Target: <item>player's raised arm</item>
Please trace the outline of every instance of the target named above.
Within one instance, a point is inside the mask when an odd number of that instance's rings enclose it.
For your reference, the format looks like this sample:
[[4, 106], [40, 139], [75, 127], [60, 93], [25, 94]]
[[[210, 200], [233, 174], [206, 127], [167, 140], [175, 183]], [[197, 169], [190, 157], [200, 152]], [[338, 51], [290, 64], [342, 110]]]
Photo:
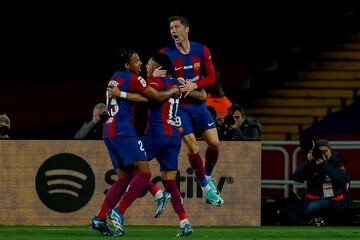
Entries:
[[202, 88], [215, 84], [216, 75], [214, 67], [212, 61], [211, 55], [209, 50], [205, 45], [204, 48], [204, 58], [203, 65], [205, 74], [204, 75], [203, 79], [197, 81], [196, 84], [198, 88]]

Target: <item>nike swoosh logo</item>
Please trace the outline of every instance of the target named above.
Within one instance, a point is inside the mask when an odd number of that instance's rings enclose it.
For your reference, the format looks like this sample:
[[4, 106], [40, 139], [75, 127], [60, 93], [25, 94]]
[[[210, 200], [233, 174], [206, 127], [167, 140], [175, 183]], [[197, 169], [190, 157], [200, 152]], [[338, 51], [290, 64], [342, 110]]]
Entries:
[[215, 122], [211, 122], [213, 123], [208, 123], [208, 126], [212, 126]]
[[177, 71], [183, 68], [184, 67], [175, 67], [175, 71]]

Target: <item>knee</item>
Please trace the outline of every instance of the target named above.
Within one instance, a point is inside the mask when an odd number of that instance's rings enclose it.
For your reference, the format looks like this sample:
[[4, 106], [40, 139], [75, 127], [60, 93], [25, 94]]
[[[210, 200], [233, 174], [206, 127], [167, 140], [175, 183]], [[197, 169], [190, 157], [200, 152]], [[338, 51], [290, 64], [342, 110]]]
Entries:
[[212, 141], [208, 143], [208, 147], [212, 150], [220, 151], [220, 141], [216, 140], [218, 141], [215, 140], [213, 141]]
[[146, 173], [150, 174], [151, 177], [151, 171], [150, 169], [147, 161], [135, 161], [132, 166], [133, 169], [133, 173]]
[[199, 148], [197, 143], [196, 140], [194, 142], [191, 138], [191, 140], [186, 142], [186, 147], [187, 145], [190, 154], [194, 154], [198, 152], [199, 152]]
[[175, 170], [171, 171], [162, 171], [161, 174], [161, 179], [164, 180], [175, 180], [177, 175], [177, 171]]

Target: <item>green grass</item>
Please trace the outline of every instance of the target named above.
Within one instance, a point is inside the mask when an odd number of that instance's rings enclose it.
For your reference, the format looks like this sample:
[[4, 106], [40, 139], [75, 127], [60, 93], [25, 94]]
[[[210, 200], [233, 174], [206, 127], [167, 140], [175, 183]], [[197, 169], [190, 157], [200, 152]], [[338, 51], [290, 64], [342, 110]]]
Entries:
[[[279, 240], [284, 239], [307, 240], [321, 240], [360, 239], [360, 227], [270, 227], [204, 227], [194, 226], [194, 233], [186, 239], [193, 240], [222, 240], [220, 239], [228, 240], [232, 239], [241, 240], [260, 240], [273, 239]], [[0, 240], [76, 240], [109, 239], [101, 234], [86, 227], [54, 227], [22, 226], [0, 226]], [[122, 239], [146, 239], [151, 240], [170, 239], [174, 239], [178, 229], [177, 227], [153, 226], [126, 226], [126, 236], [120, 237], [116, 237]]]

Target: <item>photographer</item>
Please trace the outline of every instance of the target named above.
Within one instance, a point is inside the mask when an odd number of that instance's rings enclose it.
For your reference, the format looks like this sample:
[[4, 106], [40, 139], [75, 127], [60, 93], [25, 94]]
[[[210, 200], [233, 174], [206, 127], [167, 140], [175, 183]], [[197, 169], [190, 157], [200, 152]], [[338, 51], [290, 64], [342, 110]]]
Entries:
[[294, 173], [293, 178], [295, 182], [306, 182], [307, 183], [305, 198], [306, 203], [304, 212], [305, 222], [310, 225], [321, 226], [327, 224], [334, 224], [336, 225], [348, 223], [350, 219], [348, 214], [349, 204], [349, 199], [348, 190], [350, 181], [344, 162], [339, 158], [336, 152], [332, 150], [331, 146], [327, 140], [322, 139], [315, 142], [301, 144], [305, 155], [305, 162], [298, 166]]
[[218, 130], [220, 139], [225, 140], [260, 140], [260, 123], [256, 119], [252, 117], [246, 116], [244, 109], [238, 104], [234, 103], [228, 110], [228, 115], [224, 119], [224, 123], [219, 126]]
[[8, 134], [10, 129], [10, 121], [9, 117], [5, 114], [1, 114], [3, 115], [0, 115], [0, 139], [3, 139], [10, 138]]
[[103, 127], [103, 125], [106, 120], [108, 116], [107, 109], [106, 105], [103, 103], [99, 103], [94, 106], [92, 120], [88, 122], [85, 122], [81, 128], [76, 134], [74, 137], [76, 139], [102, 139]]

